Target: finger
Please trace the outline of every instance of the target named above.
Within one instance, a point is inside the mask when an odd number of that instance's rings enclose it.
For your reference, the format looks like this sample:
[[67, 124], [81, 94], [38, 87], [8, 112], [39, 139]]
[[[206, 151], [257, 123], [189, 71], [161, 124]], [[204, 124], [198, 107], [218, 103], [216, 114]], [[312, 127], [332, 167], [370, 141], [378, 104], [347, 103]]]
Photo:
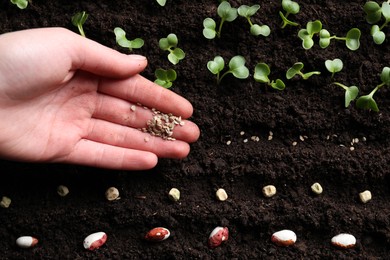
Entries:
[[81, 139], [72, 152], [72, 153], [62, 160], [62, 162], [72, 163], [95, 167], [112, 169], [133, 170], [144, 170], [154, 168], [158, 160], [155, 154], [145, 151], [134, 150], [100, 143], [89, 140]]
[[72, 58], [72, 69], [75, 70], [80, 69], [99, 75], [114, 78], [124, 78], [138, 73], [144, 70], [147, 65], [147, 61], [146, 57], [139, 55], [127, 55], [102, 45], [96, 42], [69, 31], [69, 42], [73, 47], [68, 49]]
[[193, 107], [189, 101], [173, 92], [158, 85], [145, 78], [140, 75], [135, 75], [127, 79], [121, 80], [102, 80], [98, 90], [100, 92], [126, 100], [135, 103], [139, 103], [150, 108], [154, 108], [165, 113], [171, 113], [186, 119], [192, 115], [193, 111]]
[[146, 151], [156, 154], [158, 157], [167, 158], [183, 158], [187, 156], [190, 150], [189, 144], [179, 140], [172, 141], [163, 139], [159, 137], [152, 136], [148, 133], [144, 133], [136, 129], [96, 119], [92, 119], [90, 128], [87, 136], [83, 137], [86, 139], [101, 143], [130, 149]]
[[[138, 129], [145, 128], [147, 127], [147, 122], [151, 120], [154, 114], [150, 109], [126, 101], [118, 98], [102, 94], [98, 96], [96, 108], [93, 115], [94, 118], [100, 119], [114, 123]], [[189, 121], [183, 120], [184, 126], [178, 125], [174, 128], [172, 137], [183, 141], [191, 143], [196, 141], [199, 136], [199, 128], [193, 122]]]

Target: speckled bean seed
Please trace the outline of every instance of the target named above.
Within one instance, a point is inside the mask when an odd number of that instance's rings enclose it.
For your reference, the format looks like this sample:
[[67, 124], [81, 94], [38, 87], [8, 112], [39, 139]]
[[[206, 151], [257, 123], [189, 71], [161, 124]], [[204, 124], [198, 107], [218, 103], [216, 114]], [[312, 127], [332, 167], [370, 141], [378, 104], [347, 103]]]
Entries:
[[220, 246], [224, 241], [228, 240], [229, 236], [229, 231], [227, 227], [221, 227], [219, 226], [215, 228], [214, 229], [210, 234], [209, 236], [208, 243], [209, 247], [214, 248]]
[[167, 228], [161, 227], [157, 227], [152, 229], [145, 235], [145, 239], [152, 242], [157, 242], [165, 240], [170, 236], [170, 232]]
[[91, 234], [84, 239], [83, 244], [84, 248], [90, 250], [94, 250], [100, 247], [106, 242], [107, 238], [107, 236], [105, 232], [98, 232]]

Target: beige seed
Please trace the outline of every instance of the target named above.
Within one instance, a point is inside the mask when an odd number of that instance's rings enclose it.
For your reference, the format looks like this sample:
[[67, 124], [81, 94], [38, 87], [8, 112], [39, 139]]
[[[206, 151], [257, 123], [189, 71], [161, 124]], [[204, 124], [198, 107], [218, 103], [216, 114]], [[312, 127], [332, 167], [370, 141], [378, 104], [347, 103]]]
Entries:
[[291, 144], [294, 146], [298, 145], [297, 144], [297, 142], [295, 141]]
[[246, 133], [243, 131], [241, 131], [240, 134], [242, 136]]
[[312, 193], [313, 192], [318, 195], [322, 193], [323, 191], [323, 189], [321, 185], [317, 182], [315, 183], [311, 186]]
[[359, 193], [359, 197], [362, 202], [365, 203], [366, 203], [372, 199], [372, 195], [370, 191], [369, 190], [365, 190], [364, 192]]
[[271, 197], [275, 195], [276, 193], [276, 187], [272, 185], [266, 185], [268, 186], [264, 186], [262, 190], [264, 196], [267, 197]]
[[106, 199], [110, 201], [116, 200], [120, 199], [119, 194], [119, 193], [118, 189], [114, 187], [111, 187], [107, 189], [105, 193]]
[[180, 197], [180, 192], [177, 188], [173, 188], [169, 191], [168, 195], [170, 200], [174, 201], [176, 201], [174, 202], [179, 201]]
[[221, 188], [216, 191], [216, 196], [218, 200], [223, 201], [227, 200], [228, 196], [225, 190]]
[[130, 110], [134, 112], [136, 110], [136, 106], [135, 105], [131, 105]]
[[0, 207], [4, 208], [8, 208], [9, 207], [11, 203], [11, 199], [5, 196], [3, 196], [1, 201], [0, 202]]
[[229, 140], [225, 143], [228, 145], [232, 144], [231, 143], [231, 141]]
[[268, 136], [268, 141], [271, 141], [273, 138], [273, 136], [271, 135]]
[[306, 139], [301, 135], [300, 134], [299, 138], [302, 142], [303, 141]]
[[356, 149], [352, 146], [348, 149], [350, 149], [350, 151], [354, 151]]
[[57, 192], [59, 196], [60, 195], [62, 197], [66, 196], [69, 192], [69, 191], [68, 187], [67, 187], [63, 185], [59, 185], [57, 188]]
[[149, 137], [146, 136], [144, 139], [145, 142], [148, 142], [150, 140]]

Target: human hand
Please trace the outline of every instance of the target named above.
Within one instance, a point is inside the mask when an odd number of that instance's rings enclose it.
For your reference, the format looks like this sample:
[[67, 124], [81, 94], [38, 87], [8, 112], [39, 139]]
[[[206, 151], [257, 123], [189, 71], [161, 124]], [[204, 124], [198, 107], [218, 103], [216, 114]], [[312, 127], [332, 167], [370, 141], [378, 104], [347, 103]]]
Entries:
[[[149, 169], [156, 165], [158, 157], [175, 158], [182, 158], [188, 155], [190, 149], [189, 144], [199, 138], [199, 129], [194, 123], [185, 120], [185, 125], [175, 127], [173, 135], [176, 141], [168, 141], [136, 130], [146, 126], [146, 122], [153, 117], [151, 111], [138, 106], [134, 112], [129, 108], [138, 102], [145, 106], [186, 118], [191, 117], [193, 110], [192, 105], [185, 99], [171, 91], [163, 88], [146, 79], [138, 74], [148, 65], [144, 56], [122, 54], [63, 28], [44, 28], [27, 30], [0, 35], [0, 156], [8, 159], [35, 162], [55, 162], [72, 163], [105, 168], [134, 170]], [[146, 135], [150, 141], [145, 142]]]

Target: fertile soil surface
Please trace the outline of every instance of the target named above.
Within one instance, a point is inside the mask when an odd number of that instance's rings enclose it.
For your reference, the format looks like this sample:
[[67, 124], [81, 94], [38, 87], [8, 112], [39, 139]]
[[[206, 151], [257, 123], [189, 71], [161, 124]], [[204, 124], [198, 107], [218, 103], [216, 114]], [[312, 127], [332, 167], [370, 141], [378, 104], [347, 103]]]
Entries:
[[[194, 106], [193, 120], [201, 129], [201, 138], [191, 146], [191, 154], [183, 160], [161, 159], [154, 170], [138, 172], [105, 170], [71, 165], [1, 162], [0, 196], [9, 196], [13, 202], [8, 209], [0, 208], [0, 258], [19, 259], [278, 259], [388, 259], [390, 252], [390, 181], [388, 168], [390, 157], [390, 91], [386, 85], [374, 95], [380, 111], [376, 112], [356, 108], [354, 101], [348, 108], [344, 108], [344, 90], [332, 84], [331, 74], [325, 69], [324, 60], [338, 58], [344, 61], [344, 69], [335, 75], [334, 80], [349, 86], [358, 85], [361, 95], [368, 94], [380, 81], [381, 68], [390, 65], [389, 30], [384, 28], [388, 38], [381, 46], [373, 43], [363, 9], [365, 1], [313, 0], [298, 1], [301, 7], [300, 14], [288, 16], [301, 26], [281, 28], [281, 1], [230, 1], [233, 6], [260, 4], [261, 8], [252, 19], [254, 23], [270, 25], [271, 33], [269, 37], [250, 35], [248, 22], [242, 17], [224, 25], [220, 39], [208, 40], [202, 36], [203, 20], [208, 16], [220, 21], [216, 13], [219, 2], [215, 0], [186, 1], [182, 0], [169, 0], [164, 8], [153, 0], [113, 1], [53, 1], [35, 0], [23, 11], [6, 0], [0, 0], [0, 33], [29, 28], [59, 26], [78, 32], [70, 21], [73, 14], [84, 10], [90, 15], [84, 26], [87, 37], [124, 53], [130, 52], [116, 44], [113, 29], [118, 26], [123, 28], [130, 39], [140, 37], [145, 40], [145, 46], [133, 52], [148, 56], [149, 66], [142, 74], [153, 81], [155, 68], [174, 68], [179, 75], [171, 90], [187, 98]], [[343, 41], [332, 41], [328, 49], [318, 47], [318, 36], [314, 37], [316, 43], [312, 49], [304, 50], [296, 33], [309, 22], [318, 19], [332, 35], [343, 36], [354, 26], [362, 31], [360, 48], [356, 51], [348, 50]], [[235, 54], [244, 56], [251, 76], [241, 81], [228, 74], [218, 86], [205, 65], [217, 55], [224, 57], [226, 64]], [[173, 32], [179, 37], [179, 45], [186, 53], [186, 58], [175, 66], [167, 62], [167, 53], [159, 49], [158, 40]], [[271, 79], [281, 78], [286, 84], [285, 90], [277, 91], [253, 79], [254, 68], [258, 62], [266, 62], [271, 68]], [[297, 242], [291, 247], [279, 247], [270, 241], [272, 233], [282, 229], [292, 229], [298, 236]], [[216, 249], [207, 247], [208, 235], [217, 226], [227, 226], [230, 232], [229, 240]], [[98, 231], [107, 232], [107, 243], [95, 251], [84, 250], [82, 243], [85, 236]], [[299, 60], [305, 64], [304, 72], [317, 70], [322, 73], [305, 80], [295, 76], [291, 81], [285, 78], [286, 70]], [[148, 243], [143, 238], [148, 230], [158, 225], [170, 229], [172, 235], [161, 243]], [[342, 250], [331, 245], [330, 238], [343, 232], [353, 234], [357, 240], [355, 248]], [[21, 235], [32, 235], [40, 240], [36, 247], [24, 250], [17, 247], [14, 240]], [[108, 202], [103, 195], [110, 185], [119, 188], [121, 200]], [[178, 188], [182, 195], [180, 201], [175, 203], [169, 200], [167, 194], [172, 187]], [[265, 199], [261, 189], [270, 183], [276, 187], [277, 195]], [[230, 197], [222, 203], [215, 198], [217, 188], [224, 188]], [[373, 199], [364, 205], [359, 199], [359, 192], [372, 191]], [[61, 184], [68, 186], [71, 192], [65, 197], [58, 196], [55, 189]], [[309, 188], [316, 181], [325, 189], [321, 195], [314, 195]], [[258, 141], [251, 140], [252, 136], [259, 137]], [[270, 130], [273, 138], [269, 140]]]

